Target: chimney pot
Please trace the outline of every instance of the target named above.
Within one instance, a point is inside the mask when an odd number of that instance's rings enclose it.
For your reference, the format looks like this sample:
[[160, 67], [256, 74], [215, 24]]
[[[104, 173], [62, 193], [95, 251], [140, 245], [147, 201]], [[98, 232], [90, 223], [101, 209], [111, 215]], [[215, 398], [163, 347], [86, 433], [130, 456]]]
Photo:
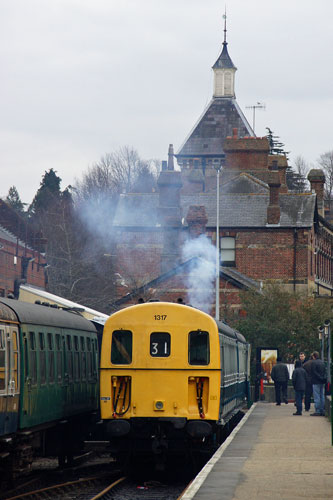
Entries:
[[168, 170], [174, 170], [174, 155], [173, 144], [171, 144], [169, 145], [168, 156]]
[[238, 138], [238, 130], [237, 128], [233, 128], [233, 138], [236, 139]]

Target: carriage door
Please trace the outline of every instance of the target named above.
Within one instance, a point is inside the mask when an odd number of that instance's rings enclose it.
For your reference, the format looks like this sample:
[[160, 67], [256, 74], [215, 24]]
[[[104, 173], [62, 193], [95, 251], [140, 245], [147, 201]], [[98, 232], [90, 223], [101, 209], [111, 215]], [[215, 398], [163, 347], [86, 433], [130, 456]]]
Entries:
[[17, 426], [19, 395], [19, 363], [18, 340], [18, 330], [16, 326], [1, 325], [0, 328], [0, 410], [1, 414], [0, 425], [0, 433], [4, 434], [14, 432]]

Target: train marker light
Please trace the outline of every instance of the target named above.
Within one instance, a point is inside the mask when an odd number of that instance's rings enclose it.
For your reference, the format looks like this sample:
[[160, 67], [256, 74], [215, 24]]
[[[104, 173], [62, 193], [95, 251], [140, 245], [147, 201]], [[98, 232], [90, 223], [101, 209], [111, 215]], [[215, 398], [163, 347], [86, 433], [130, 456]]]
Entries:
[[154, 400], [154, 409], [160, 411], [164, 410], [164, 401], [160, 400], [156, 400], [155, 402]]

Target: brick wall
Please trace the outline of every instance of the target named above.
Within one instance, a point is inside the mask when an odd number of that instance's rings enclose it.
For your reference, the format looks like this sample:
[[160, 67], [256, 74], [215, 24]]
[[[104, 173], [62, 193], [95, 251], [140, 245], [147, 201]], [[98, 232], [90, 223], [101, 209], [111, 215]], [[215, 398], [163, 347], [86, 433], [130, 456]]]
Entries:
[[[25, 279], [26, 283], [45, 289], [46, 282], [44, 269], [45, 259], [40, 253], [4, 240], [0, 240], [2, 247], [0, 250], [0, 296], [6, 297], [10, 294], [14, 294], [14, 288], [15, 280]], [[23, 278], [22, 263], [25, 257], [27, 263], [25, 276]], [[35, 260], [31, 262], [27, 260], [34, 258]]]

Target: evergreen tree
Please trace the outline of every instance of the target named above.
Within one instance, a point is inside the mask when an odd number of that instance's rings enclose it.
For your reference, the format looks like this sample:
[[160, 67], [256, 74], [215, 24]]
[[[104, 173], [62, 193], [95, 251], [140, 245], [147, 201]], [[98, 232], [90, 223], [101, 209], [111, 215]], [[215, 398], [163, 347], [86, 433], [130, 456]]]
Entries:
[[29, 208], [30, 215], [40, 216], [44, 213], [48, 211], [51, 207], [59, 203], [61, 199], [61, 193], [60, 188], [61, 178], [57, 176], [55, 171], [51, 168], [49, 171], [45, 171], [45, 173], [40, 184], [40, 187], [37, 192]]
[[25, 205], [21, 200], [18, 192], [16, 187], [12, 186], [9, 190], [7, 196], [5, 200], [10, 206], [20, 214], [23, 215], [24, 211], [24, 205]]
[[285, 145], [281, 142], [280, 141], [278, 136], [273, 135], [273, 131], [268, 127], [266, 127], [267, 132], [268, 131], [266, 136], [269, 142], [270, 150], [269, 154], [279, 155], [283, 155], [287, 157], [288, 159], [288, 155], [290, 153], [285, 151], [284, 148]]

